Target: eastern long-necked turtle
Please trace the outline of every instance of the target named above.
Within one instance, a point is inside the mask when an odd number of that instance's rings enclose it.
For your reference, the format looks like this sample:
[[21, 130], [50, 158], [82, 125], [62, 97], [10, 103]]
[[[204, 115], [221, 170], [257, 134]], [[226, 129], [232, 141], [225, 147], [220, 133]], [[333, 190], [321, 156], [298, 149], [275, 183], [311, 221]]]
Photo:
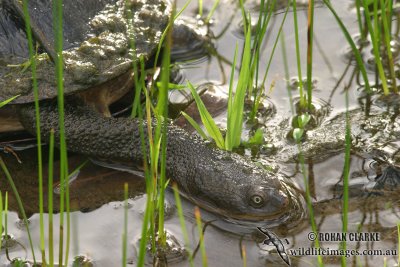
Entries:
[[[103, 97], [108, 100], [113, 83], [119, 85], [111, 93], [113, 99], [124, 93], [123, 88], [130, 87], [131, 79], [130, 69], [139, 54], [149, 58], [158, 44], [162, 32], [166, 26], [170, 15], [170, 6], [166, 0], [72, 1], [65, 1], [64, 35], [66, 49], [63, 53], [65, 62], [64, 79], [66, 95], [80, 96], [71, 99], [67, 98], [65, 106], [65, 127], [68, 150], [91, 156], [115, 161], [142, 164], [143, 159], [138, 120], [105, 117], [91, 107]], [[193, 137], [171, 123], [168, 127], [167, 158], [167, 176], [179, 185], [180, 189], [187, 197], [206, 209], [211, 210], [229, 218], [254, 221], [265, 221], [271, 226], [295, 221], [304, 214], [302, 199], [282, 175], [269, 171], [255, 164], [250, 160], [234, 153], [218, 150], [202, 140]], [[20, 120], [25, 129], [35, 133], [35, 122], [31, 74], [2, 66], [1, 70], [0, 89], [0, 101], [16, 95], [20, 95], [13, 103], [18, 110]], [[58, 130], [58, 116], [56, 104], [53, 99], [56, 95], [56, 85], [54, 77], [54, 66], [51, 61], [44, 53], [37, 57], [41, 122], [41, 129], [44, 140], [48, 140], [51, 129]], [[26, 42], [18, 20], [12, 17], [13, 12], [7, 9], [7, 1], [2, 1], [1, 6], [1, 22], [9, 28], [0, 28], [7, 38], [0, 41], [7, 46], [0, 51], [1, 57], [12, 62], [17, 56], [26, 57], [26, 46], [19, 43]], [[49, 19], [51, 0], [31, 2], [32, 17], [42, 16], [40, 20], [36, 20], [44, 33], [51, 31]], [[128, 24], [132, 22], [136, 51], [129, 46]], [[126, 8], [131, 10], [133, 21], [127, 19]], [[13, 42], [18, 43], [19, 47], [14, 50]], [[90, 101], [93, 97], [97, 101]]]

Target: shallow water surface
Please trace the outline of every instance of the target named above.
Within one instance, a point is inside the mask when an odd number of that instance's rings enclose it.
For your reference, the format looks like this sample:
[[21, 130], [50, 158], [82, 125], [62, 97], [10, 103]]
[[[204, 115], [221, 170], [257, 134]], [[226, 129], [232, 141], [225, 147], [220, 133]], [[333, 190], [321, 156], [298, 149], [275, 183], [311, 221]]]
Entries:
[[[72, 229], [71, 257], [81, 255], [90, 258], [95, 266], [119, 266], [122, 257], [123, 205], [123, 186], [126, 181], [129, 185], [128, 265], [135, 265], [146, 198], [144, 180], [141, 176], [97, 166], [88, 161], [71, 185]], [[346, 243], [350, 253], [386, 253], [395, 255], [364, 255], [347, 257], [348, 266], [383, 266], [385, 256], [388, 266], [395, 266], [397, 258], [397, 224], [400, 220], [399, 191], [389, 191], [384, 194], [366, 196], [365, 190], [380, 172], [379, 165], [375, 159], [352, 154], [350, 174], [349, 233], [377, 233], [364, 235], [380, 240], [356, 240]], [[344, 37], [332, 15], [328, 9], [318, 4], [315, 11], [315, 36], [313, 74], [315, 81], [314, 97], [316, 105], [320, 105], [324, 115], [321, 120], [326, 121], [345, 110], [344, 89], [348, 89], [350, 109], [357, 108], [369, 101], [361, 91], [362, 85], [354, 72], [354, 63], [345, 56], [349, 49]], [[217, 98], [210, 100], [219, 125], [226, 126], [225, 109], [220, 110], [229, 85], [230, 66], [236, 43], [241, 47], [243, 43], [241, 12], [235, 5], [235, 1], [221, 0], [210, 29], [215, 37], [212, 41], [216, 49], [213, 55], [198, 61], [182, 64], [178, 72], [183, 83], [187, 79], [198, 85], [211, 82], [218, 86]], [[263, 243], [265, 237], [255, 227], [265, 227], [256, 223], [246, 228], [202, 210], [202, 217], [205, 223], [205, 242], [209, 266], [244, 266], [240, 248], [245, 247], [247, 266], [287, 266], [277, 253], [274, 246]], [[342, 232], [342, 176], [344, 160], [344, 151], [339, 151], [321, 161], [306, 160], [306, 168], [310, 174], [310, 187], [316, 223], [319, 232], [327, 234], [321, 237], [321, 244], [326, 253], [339, 248], [339, 238], [333, 234]], [[276, 124], [291, 114], [287, 86], [295, 87], [297, 73], [294, 41], [293, 14], [289, 13], [283, 29], [286, 51], [278, 44], [265, 86], [268, 97], [258, 119], [261, 125], [265, 124], [266, 136], [268, 136], [268, 125]], [[13, 147], [22, 163], [12, 154], [2, 155], [15, 180], [30, 218], [30, 228], [33, 235], [34, 244], [39, 244], [39, 217], [37, 213], [36, 149], [20, 151]], [[317, 259], [313, 245], [309, 215], [304, 217], [294, 225], [283, 225], [270, 229], [280, 238], [288, 253], [293, 266], [317, 266]], [[183, 247], [184, 243], [172, 192], [168, 189], [166, 195], [167, 209], [165, 227], [171, 238], [171, 244], [175, 249], [168, 257], [169, 266], [189, 266]], [[18, 257], [32, 259], [26, 232], [18, 218], [16, 200], [11, 194], [8, 232], [17, 242], [9, 248], [9, 258]], [[349, 32], [356, 35], [358, 29], [353, 1], [337, 0], [332, 3], [346, 25]], [[279, 26], [284, 14], [281, 8], [272, 18], [268, 33], [268, 40], [262, 52], [260, 64], [261, 74], [265, 70]], [[183, 199], [183, 208], [192, 249], [197, 247], [199, 239], [194, 216], [194, 204]], [[306, 69], [306, 8], [299, 4], [299, 25], [302, 56], [303, 75]], [[304, 190], [303, 178], [296, 163], [278, 164], [280, 170], [294, 182], [300, 191]], [[325, 266], [340, 266], [340, 256], [323, 256]], [[87, 159], [77, 155], [70, 155], [71, 171]], [[196, 0], [192, 2], [183, 14], [194, 17], [196, 10]], [[180, 102], [183, 92], [171, 92], [170, 102]], [[246, 6], [253, 10], [252, 15], [257, 16], [256, 1], [247, 1]], [[286, 76], [282, 56], [283, 51], [287, 56], [289, 81]], [[5, 179], [1, 176], [1, 191], [11, 191]], [[0, 264], [5, 267], [8, 263], [3, 249], [0, 253]], [[201, 266], [201, 256], [199, 251], [194, 260], [196, 266]], [[267, 164], [270, 159], [267, 155], [257, 156]], [[205, 0], [206, 9], [211, 8], [213, 1]], [[298, 91], [290, 89], [294, 99], [298, 99]], [[375, 75], [372, 69], [368, 71], [372, 81]], [[59, 216], [55, 215], [54, 225], [58, 225]], [[39, 246], [35, 245], [36, 255], [40, 255]], [[365, 58], [370, 57], [369, 50], [365, 50]], [[58, 244], [58, 231], [54, 243]], [[179, 6], [183, 6], [184, 1], [179, 0]], [[245, 136], [251, 130], [246, 127]], [[149, 256], [148, 265], [153, 264]], [[59, 254], [55, 246], [55, 255]], [[56, 198], [55, 207], [59, 206]]]

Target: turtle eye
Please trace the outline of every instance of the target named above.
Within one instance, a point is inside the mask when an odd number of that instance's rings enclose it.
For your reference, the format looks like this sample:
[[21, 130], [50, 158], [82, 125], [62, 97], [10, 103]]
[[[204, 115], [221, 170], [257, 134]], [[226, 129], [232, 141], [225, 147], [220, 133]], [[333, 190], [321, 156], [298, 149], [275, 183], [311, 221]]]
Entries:
[[264, 206], [264, 199], [261, 195], [255, 194], [251, 196], [250, 201], [250, 205], [254, 207], [255, 208], [262, 208], [260, 207]]

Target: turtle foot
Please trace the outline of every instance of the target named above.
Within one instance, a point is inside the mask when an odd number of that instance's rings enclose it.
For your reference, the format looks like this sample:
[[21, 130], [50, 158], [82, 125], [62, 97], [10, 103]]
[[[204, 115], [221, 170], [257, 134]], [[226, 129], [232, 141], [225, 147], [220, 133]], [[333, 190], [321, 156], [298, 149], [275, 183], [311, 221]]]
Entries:
[[382, 174], [377, 176], [375, 179], [375, 183], [372, 189], [372, 191], [391, 191], [399, 189], [400, 183], [400, 168], [393, 166], [389, 166], [384, 169], [383, 168]]

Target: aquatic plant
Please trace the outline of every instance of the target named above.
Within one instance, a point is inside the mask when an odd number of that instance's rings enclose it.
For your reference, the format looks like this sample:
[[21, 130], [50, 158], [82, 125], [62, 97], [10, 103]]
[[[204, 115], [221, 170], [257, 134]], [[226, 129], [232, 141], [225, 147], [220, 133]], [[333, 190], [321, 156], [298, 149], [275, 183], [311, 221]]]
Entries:
[[[229, 87], [227, 126], [227, 131], [224, 139], [223, 135], [205, 106], [193, 85], [189, 81], [187, 84], [197, 105], [203, 124], [211, 138], [215, 141], [218, 147], [230, 151], [234, 148], [240, 146], [243, 120], [244, 101], [246, 96], [246, 92], [249, 84], [250, 78], [251, 48], [251, 24], [248, 24], [246, 34], [244, 48], [238, 82], [236, 87], [235, 94], [233, 94], [233, 80], [237, 57], [238, 49], [236, 45], [232, 66]], [[189, 119], [188, 121], [192, 124], [195, 129], [200, 129], [200, 126], [193, 120]], [[203, 136], [206, 134], [202, 131], [199, 132]], [[184, 116], [189, 117], [186, 113]]]
[[[347, 89], [345, 93], [346, 111], [346, 121], [345, 144], [345, 160], [343, 170], [343, 193], [342, 216], [342, 232], [347, 234], [348, 228], [348, 218], [349, 196], [349, 185], [350, 165], [351, 139], [351, 127], [349, 117], [349, 105], [348, 92]], [[346, 266], [346, 261], [348, 259], [344, 256], [342, 256], [341, 259], [342, 266]], [[340, 246], [342, 250], [346, 250], [346, 241], [342, 241]]]
[[124, 222], [122, 238], [122, 267], [126, 267], [127, 265], [127, 252], [128, 224], [128, 211], [129, 207], [128, 202], [128, 185], [126, 182], [124, 185]]
[[199, 242], [202, 259], [202, 265], [203, 267], [207, 267], [208, 265], [206, 250], [204, 242], [204, 236], [202, 224], [201, 220], [201, 216], [200, 209], [196, 206], [194, 211], [197, 227], [197, 229], [199, 237]]
[[183, 235], [185, 243], [185, 247], [188, 252], [189, 256], [189, 263], [191, 267], [194, 267], [193, 258], [193, 254], [190, 247], [190, 242], [184, 217], [183, 212], [182, 206], [177, 185], [174, 183], [172, 186], [174, 193], [175, 201], [178, 214], [181, 228]]
[[[311, 226], [312, 231], [316, 236], [318, 232], [317, 226], [315, 221], [314, 212], [312, 205], [312, 204], [309, 181], [309, 176], [305, 166], [305, 161], [304, 156], [302, 151], [300, 139], [302, 134], [301, 134], [299, 138], [296, 139], [296, 135], [294, 130], [293, 135], [294, 139], [297, 140], [297, 145], [299, 153], [298, 157], [301, 169], [301, 172], [303, 176], [303, 178], [305, 189], [305, 195], [307, 207], [309, 214], [310, 218], [309, 218]], [[324, 266], [323, 263], [322, 257], [321, 255], [317, 255], [318, 266]], [[315, 242], [315, 247], [319, 249], [320, 245], [317, 237], [314, 242]], [[295, 132], [302, 133], [302, 131], [301, 131], [297, 131]], [[304, 129], [298, 128], [304, 131]]]
[[[313, 52], [313, 46], [314, 24], [314, 0], [309, 0], [308, 3], [307, 24], [307, 110], [311, 111], [312, 109], [312, 74]], [[297, 1], [292, 1], [295, 2]]]
[[15, 99], [21, 95], [17, 95], [15, 96], [10, 98], [4, 101], [0, 102], [0, 108], [6, 105], [11, 102]]
[[[49, 148], [48, 171], [48, 236], [49, 248], [48, 246], [49, 254], [49, 266], [52, 267], [54, 266], [54, 235], [53, 230], [54, 232], [53, 225], [54, 227], [53, 218], [53, 179], [54, 173], [53, 169], [54, 163], [54, 130], [52, 130], [51, 132], [50, 130]], [[45, 262], [44, 260], [43, 258], [43, 262]], [[42, 229], [42, 224], [41, 227]]]
[[[371, 17], [368, 6], [366, 1], [362, 1], [364, 9], [365, 14], [365, 18], [372, 43], [373, 51], [374, 56], [380, 79], [381, 80], [384, 93], [386, 96], [389, 92], [389, 90], [387, 85], [386, 76], [384, 72], [383, 66], [379, 50], [379, 29], [377, 28], [377, 24], [375, 24], [375, 27], [372, 26]], [[377, 5], [378, 1], [374, 1], [374, 22], [377, 23]]]
[[[26, 32], [28, 40], [29, 58], [32, 76], [32, 84], [34, 95], [35, 112], [36, 122], [37, 147], [38, 167], [39, 191], [39, 196], [40, 230], [40, 245], [42, 256], [42, 261], [45, 262], [45, 252], [44, 233], [43, 204], [43, 186], [42, 155], [41, 136], [40, 125], [40, 121], [38, 91], [38, 86], [36, 74], [36, 59], [35, 57], [36, 53], [34, 49], [30, 19], [28, 8], [28, 1], [24, 0], [22, 3], [24, 17], [26, 28]], [[33, 256], [35, 261], [34, 254]]]
[[326, 6], [331, 12], [335, 18], [340, 28], [351, 48], [357, 63], [357, 65], [362, 75], [366, 92], [370, 93], [371, 91], [369, 82], [364, 62], [363, 61], [360, 52], [354, 42], [346, 27], [328, 0], [323, 0]]
[[21, 213], [23, 220], [28, 236], [31, 251], [34, 263], [36, 264], [36, 258], [35, 256], [33, 243], [31, 235], [29, 228], [29, 222], [27, 217], [25, 211], [22, 201], [15, 184], [8, 169], [3, 160], [1, 156], [0, 158], [0, 168], [1, 168], [11, 187], [14, 195], [16, 199], [20, 213]]
[[[3, 208], [4, 210], [3, 203], [3, 195], [0, 189], [0, 234], [4, 233], [3, 232]], [[2, 243], [1, 241], [1, 237], [0, 239], [0, 252], [1, 250]]]
[[[274, 43], [273, 49], [270, 55], [265, 73], [260, 86], [258, 85], [260, 54], [260, 50], [266, 31], [269, 21], [273, 13], [276, 0], [266, 5], [264, 0], [261, 0], [261, 8], [257, 22], [256, 32], [252, 42], [251, 23], [251, 17], [247, 16], [242, 0], [240, 3], [244, 25], [245, 40], [241, 57], [239, 76], [237, 82], [235, 90], [234, 89], [234, 77], [238, 53], [238, 46], [236, 46], [232, 63], [229, 84], [229, 88], [227, 118], [227, 127], [224, 139], [221, 132], [196, 91], [193, 85], [188, 81], [187, 85], [190, 90], [198, 108], [202, 122], [210, 138], [215, 141], [217, 147], [230, 151], [238, 147], [242, 144], [241, 138], [244, 118], [244, 104], [246, 97], [253, 95], [253, 101], [252, 108], [249, 115], [249, 120], [253, 121], [255, 117], [264, 92], [265, 84], [267, 76], [274, 54], [289, 8], [287, 7]], [[209, 139], [199, 125], [186, 113], [182, 112], [183, 115], [198, 133], [205, 139]], [[256, 136], [251, 137], [248, 141], [242, 143], [247, 144], [259, 138], [260, 131], [256, 131]], [[257, 89], [253, 91], [253, 87]]]
[[306, 100], [304, 92], [303, 80], [302, 75], [300, 54], [299, 35], [298, 27], [297, 10], [297, 5], [296, 0], [292, 0], [293, 12], [294, 29], [295, 35], [296, 58], [298, 75], [300, 104], [301, 108], [306, 106]]
[[[166, 244], [166, 237], [164, 227], [164, 212], [165, 190], [168, 183], [166, 176], [166, 155], [168, 104], [168, 97], [170, 70], [169, 71], [170, 63], [171, 35], [172, 25], [175, 19], [175, 6], [174, 4], [171, 18], [161, 38], [164, 49], [162, 58], [160, 83], [157, 101], [157, 105], [154, 107], [147, 88], [143, 87], [143, 91], [146, 97], [145, 99], [146, 103], [145, 108], [146, 112], [147, 132], [148, 140], [145, 140], [144, 128], [140, 128], [142, 148], [144, 159], [144, 168], [146, 180], [146, 190], [147, 196], [146, 209], [142, 226], [142, 232], [137, 266], [144, 266], [146, 251], [146, 246], [151, 239], [152, 254], [156, 254], [157, 249], [164, 247]], [[142, 120], [142, 112], [139, 105], [138, 109], [139, 119]], [[153, 82], [150, 90], [155, 90]], [[154, 125], [152, 117], [158, 122]], [[158, 53], [161, 50], [159, 45]]]

